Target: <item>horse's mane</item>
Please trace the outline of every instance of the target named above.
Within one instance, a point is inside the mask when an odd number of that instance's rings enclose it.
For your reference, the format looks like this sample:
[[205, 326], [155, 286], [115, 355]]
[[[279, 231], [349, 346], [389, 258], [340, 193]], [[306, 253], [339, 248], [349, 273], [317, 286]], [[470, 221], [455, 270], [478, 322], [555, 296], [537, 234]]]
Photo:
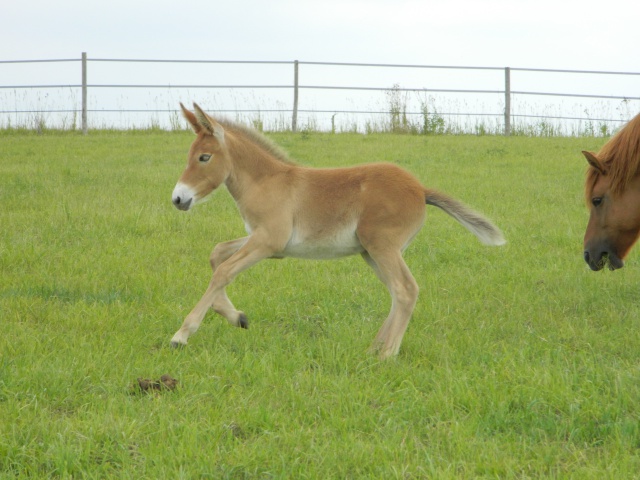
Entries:
[[251, 142], [281, 162], [289, 164], [295, 164], [284, 150], [277, 145], [258, 131], [243, 124], [226, 119], [216, 119], [222, 125], [225, 130], [228, 130], [237, 135], [238, 135]]
[[[615, 194], [619, 194], [626, 189], [630, 181], [640, 173], [640, 114], [638, 114], [611, 138], [600, 150], [596, 156], [603, 166], [611, 180], [610, 189]], [[586, 186], [587, 199], [589, 198], [599, 174], [595, 168], [590, 167], [587, 173]]]

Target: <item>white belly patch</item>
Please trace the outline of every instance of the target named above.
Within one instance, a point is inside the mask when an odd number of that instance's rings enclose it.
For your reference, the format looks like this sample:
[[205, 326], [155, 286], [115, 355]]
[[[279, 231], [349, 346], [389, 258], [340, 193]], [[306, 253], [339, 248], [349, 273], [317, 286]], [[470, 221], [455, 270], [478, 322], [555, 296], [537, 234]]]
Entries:
[[312, 259], [330, 259], [353, 255], [364, 251], [356, 235], [354, 227], [350, 227], [322, 236], [307, 236], [295, 229], [290, 240], [282, 253], [282, 256], [289, 257]]

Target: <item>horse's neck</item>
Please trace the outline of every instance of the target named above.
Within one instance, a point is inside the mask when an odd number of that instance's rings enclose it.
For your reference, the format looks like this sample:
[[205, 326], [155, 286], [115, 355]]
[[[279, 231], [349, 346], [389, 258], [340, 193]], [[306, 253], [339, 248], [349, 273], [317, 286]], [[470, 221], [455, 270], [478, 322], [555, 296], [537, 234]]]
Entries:
[[262, 181], [266, 178], [271, 177], [292, 166], [283, 163], [272, 155], [251, 142], [247, 142], [240, 139], [234, 138], [228, 145], [232, 166], [231, 172], [227, 179], [226, 184], [228, 190], [238, 203], [246, 193], [246, 192], [254, 188]]

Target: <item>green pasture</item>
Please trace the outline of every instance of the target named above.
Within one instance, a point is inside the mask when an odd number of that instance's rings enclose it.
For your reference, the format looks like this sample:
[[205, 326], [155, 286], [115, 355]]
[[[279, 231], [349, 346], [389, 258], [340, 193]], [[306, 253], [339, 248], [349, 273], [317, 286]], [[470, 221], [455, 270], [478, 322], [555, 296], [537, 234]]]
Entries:
[[[427, 224], [404, 255], [422, 290], [399, 356], [383, 363], [366, 352], [389, 309], [389, 295], [360, 257], [328, 262], [293, 260], [266, 261], [241, 275], [227, 291], [234, 304], [249, 315], [250, 330], [236, 329], [211, 312], [185, 349], [170, 349], [169, 340], [205, 289], [210, 277], [208, 256], [215, 243], [244, 235], [243, 224], [228, 193], [222, 189], [189, 213], [178, 212], [169, 200], [193, 136], [187, 132], [92, 132], [86, 137], [73, 132], [36, 134], [0, 131], [0, 479], [26, 478], [309, 479], [375, 478], [379, 479], [552, 478], [599, 479], [638, 478], [640, 472], [640, 258], [633, 252], [622, 271], [592, 273], [582, 259], [582, 236], [588, 219], [582, 193], [585, 167], [581, 149], [597, 150], [606, 140], [595, 138], [554, 138], [277, 133], [270, 136], [303, 165], [340, 166], [375, 161], [392, 161], [410, 170], [428, 186], [445, 191], [487, 215], [503, 229], [509, 244], [498, 248], [485, 247], [445, 213], [429, 208]], [[132, 388], [138, 377], [156, 379], [166, 373], [180, 381], [176, 390], [141, 395]]]

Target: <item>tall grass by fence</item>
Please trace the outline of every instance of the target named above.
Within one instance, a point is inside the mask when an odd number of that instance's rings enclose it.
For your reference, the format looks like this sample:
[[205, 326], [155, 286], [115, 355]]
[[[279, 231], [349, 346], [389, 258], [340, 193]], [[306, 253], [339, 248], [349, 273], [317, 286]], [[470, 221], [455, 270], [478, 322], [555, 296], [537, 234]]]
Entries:
[[[625, 72], [498, 67], [318, 62], [302, 61], [166, 60], [90, 58], [84, 53], [77, 59], [23, 60], [0, 60], [0, 67], [6, 80], [17, 67], [39, 67], [37, 79], [47, 78], [45, 82], [1, 84], [0, 92], [5, 93], [0, 110], [5, 126], [30, 123], [34, 128], [44, 127], [51, 115], [68, 116], [62, 123], [63, 128], [80, 128], [86, 135], [91, 118], [110, 113], [147, 115], [153, 123], [160, 123], [155, 116], [162, 114], [177, 115], [177, 102], [170, 101], [165, 109], [147, 103], [133, 108], [131, 99], [116, 96], [118, 92], [135, 91], [134, 99], [154, 91], [180, 92], [182, 96], [192, 96], [192, 91], [214, 93], [213, 110], [238, 115], [253, 115], [254, 126], [263, 127], [264, 115], [277, 115], [280, 129], [300, 130], [300, 115], [307, 115], [306, 127], [319, 125], [314, 115], [330, 116], [331, 129], [335, 131], [336, 116], [353, 118], [367, 116], [364, 129], [377, 129], [373, 117], [385, 118], [386, 129], [442, 133], [447, 130], [445, 118], [486, 119], [475, 123], [475, 129], [479, 134], [490, 125], [491, 133], [512, 134], [518, 121], [541, 134], [554, 134], [553, 122], [580, 122], [580, 132], [606, 135], [638, 111], [640, 72]], [[232, 82], [175, 82], [177, 71], [191, 72], [188, 79], [214, 76], [225, 79], [224, 67], [243, 67]], [[397, 80], [382, 86], [386, 78], [409, 78], [414, 72], [428, 73], [416, 81], [437, 85], [433, 87], [403, 86]], [[268, 98], [249, 108], [233, 97], [242, 91], [266, 94]], [[383, 107], [373, 108], [362, 100], [351, 100], [357, 95], [381, 94], [386, 98]], [[557, 101], [605, 102], [596, 108], [579, 104], [568, 109]], [[347, 94], [351, 108], [322, 94], [328, 92]], [[553, 106], [545, 106], [535, 100], [535, 109], [516, 99], [553, 99]], [[540, 89], [546, 82], [556, 85], [567, 84], [570, 91], [552, 91]], [[615, 78], [615, 82], [595, 82], [592, 91], [584, 78]], [[150, 66], [171, 66], [171, 73], [155, 74]], [[273, 81], [237, 83], [237, 78], [253, 78], [257, 76]], [[446, 110], [434, 100], [434, 95], [447, 96], [449, 103]], [[61, 76], [64, 64], [80, 64], [80, 69], [68, 70]], [[132, 76], [136, 79], [152, 76], [153, 82], [126, 82]], [[42, 66], [55, 64], [56, 72], [42, 73]], [[475, 98], [476, 105], [460, 102], [460, 98]], [[352, 120], [347, 129], [356, 130], [361, 122]], [[348, 84], [350, 78], [366, 79], [357, 84]], [[102, 78], [105, 82], [88, 82], [92, 76]], [[302, 74], [313, 77], [311, 81], [301, 81]], [[255, 69], [269, 67], [269, 74]], [[13, 72], [18, 79], [25, 72]], [[489, 99], [489, 106], [477, 99]], [[105, 91], [111, 92], [111, 96], [97, 94]], [[200, 72], [213, 67], [206, 75]], [[611, 94], [612, 87], [620, 93]]]

